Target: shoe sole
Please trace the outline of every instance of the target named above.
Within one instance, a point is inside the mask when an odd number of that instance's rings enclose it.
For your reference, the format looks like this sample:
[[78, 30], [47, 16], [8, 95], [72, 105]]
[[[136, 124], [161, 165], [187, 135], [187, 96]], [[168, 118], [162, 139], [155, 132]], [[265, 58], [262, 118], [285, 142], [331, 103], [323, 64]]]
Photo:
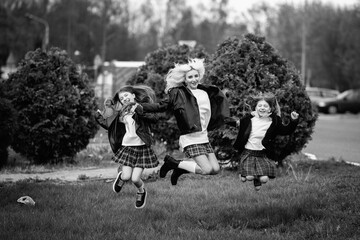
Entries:
[[261, 188], [262, 184], [260, 180], [254, 180], [254, 186], [256, 191], [259, 191]]
[[112, 188], [115, 193], [119, 193], [120, 191], [117, 192], [115, 189], [116, 186], [120, 178], [122, 171], [120, 171], [117, 175], [117, 176], [113, 184], [113, 188]]
[[145, 189], [146, 194], [145, 195], [144, 202], [142, 206], [138, 207], [135, 205], [136, 210], [137, 209], [141, 209], [144, 208], [146, 204], [147, 194], [146, 190]]

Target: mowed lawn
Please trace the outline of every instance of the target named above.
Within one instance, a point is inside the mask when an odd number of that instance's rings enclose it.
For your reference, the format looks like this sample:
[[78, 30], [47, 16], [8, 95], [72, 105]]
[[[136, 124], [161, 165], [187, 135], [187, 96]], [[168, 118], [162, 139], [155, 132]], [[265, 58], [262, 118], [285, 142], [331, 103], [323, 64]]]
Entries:
[[[0, 239], [118, 239], [214, 239], [218, 240], [239, 239], [256, 239], [267, 240], [282, 239], [286, 240], [297, 239], [360, 239], [360, 168], [343, 162], [327, 161], [304, 161], [293, 163], [293, 169], [282, 169], [278, 178], [263, 186], [259, 192], [255, 191], [251, 182], [241, 183], [235, 171], [225, 170], [215, 176], [197, 176], [189, 174], [181, 177], [177, 186], [170, 186], [169, 175], [165, 178], [145, 182], [148, 193], [147, 203], [144, 209], [134, 209], [136, 188], [128, 183], [119, 194], [112, 192], [112, 183], [101, 181], [82, 181], [71, 183], [25, 181], [14, 183], [0, 183]], [[36, 206], [29, 206], [17, 203], [16, 199], [25, 195], [31, 196], [36, 202]]]

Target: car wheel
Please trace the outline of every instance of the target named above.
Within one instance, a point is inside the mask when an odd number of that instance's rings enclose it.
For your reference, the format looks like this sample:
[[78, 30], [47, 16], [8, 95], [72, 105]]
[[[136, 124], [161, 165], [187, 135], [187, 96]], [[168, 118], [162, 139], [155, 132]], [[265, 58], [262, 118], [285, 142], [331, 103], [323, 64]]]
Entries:
[[338, 110], [336, 106], [329, 106], [328, 109], [328, 113], [330, 114], [334, 114], [338, 113]]

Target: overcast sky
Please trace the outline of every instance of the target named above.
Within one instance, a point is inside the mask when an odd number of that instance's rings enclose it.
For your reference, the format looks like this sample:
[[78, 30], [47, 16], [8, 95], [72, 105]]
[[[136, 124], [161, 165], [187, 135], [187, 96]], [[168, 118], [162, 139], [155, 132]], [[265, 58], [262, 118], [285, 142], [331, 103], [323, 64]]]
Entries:
[[[325, 4], [331, 4], [337, 7], [352, 7], [356, 5], [360, 5], [360, 0], [228, 0], [229, 11], [228, 14], [228, 22], [238, 21], [241, 13], [246, 13], [248, 9], [249, 9], [254, 5], [258, 5], [264, 2], [269, 5], [275, 6], [281, 3], [286, 3], [296, 5], [303, 5], [307, 1], [308, 3], [313, 2], [321, 2]], [[195, 7], [201, 3], [207, 5], [205, 4], [211, 0], [187, 0], [187, 4]]]
[[[257, 4], [263, 2], [265, 2], [272, 5], [275, 5], [279, 3], [300, 4], [304, 4], [306, 0], [229, 0], [229, 5], [232, 6], [236, 7], [238, 9], [246, 9], [250, 8], [253, 4]], [[332, 4], [336, 6], [350, 6], [360, 2], [358, 1], [360, 0], [307, 0], [307, 2], [319, 2], [328, 3]], [[205, 0], [189, 0], [194, 2], [199, 1], [207, 1]]]

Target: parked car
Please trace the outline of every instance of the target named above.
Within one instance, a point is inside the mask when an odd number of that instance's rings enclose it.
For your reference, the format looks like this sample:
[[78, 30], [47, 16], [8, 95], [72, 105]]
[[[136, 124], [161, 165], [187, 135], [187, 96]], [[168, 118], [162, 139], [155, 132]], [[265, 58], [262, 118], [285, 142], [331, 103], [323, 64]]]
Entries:
[[337, 96], [340, 92], [337, 90], [324, 88], [312, 87], [306, 87], [306, 91], [313, 105], [316, 107], [319, 101], [330, 98], [333, 98]]
[[340, 113], [350, 112], [355, 113], [359, 113], [360, 111], [360, 89], [350, 89], [341, 93], [334, 98], [330, 98], [321, 100], [317, 102], [317, 107], [319, 112], [327, 113], [331, 114]]

